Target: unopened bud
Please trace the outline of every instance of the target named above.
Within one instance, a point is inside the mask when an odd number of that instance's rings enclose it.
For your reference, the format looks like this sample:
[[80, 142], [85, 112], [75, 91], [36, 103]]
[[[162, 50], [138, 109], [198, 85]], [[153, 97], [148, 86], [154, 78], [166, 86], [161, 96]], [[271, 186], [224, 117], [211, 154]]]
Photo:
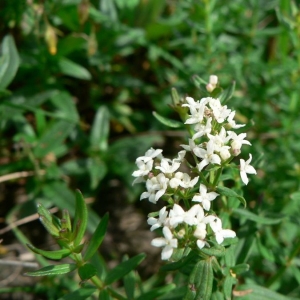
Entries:
[[177, 236], [180, 240], [181, 239], [185, 236], [185, 229], [181, 229], [177, 234]]
[[215, 86], [217, 85], [218, 81], [218, 77], [215, 75], [210, 75], [209, 79], [209, 83]]
[[208, 92], [212, 92], [214, 90], [215, 86], [210, 83], [206, 85], [206, 89]]
[[230, 158], [231, 155], [228, 149], [225, 149], [220, 151], [220, 155], [223, 161], [225, 161]]

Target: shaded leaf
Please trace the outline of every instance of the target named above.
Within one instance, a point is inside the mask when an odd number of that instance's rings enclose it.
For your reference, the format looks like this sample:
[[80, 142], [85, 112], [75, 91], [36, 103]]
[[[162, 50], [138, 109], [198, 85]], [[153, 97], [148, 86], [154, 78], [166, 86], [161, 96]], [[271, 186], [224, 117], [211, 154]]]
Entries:
[[105, 214], [103, 218], [101, 220], [91, 238], [91, 239], [88, 244], [84, 257], [85, 260], [89, 260], [96, 252], [100, 246], [103, 240], [106, 233], [108, 221], [108, 214]]
[[78, 246], [83, 238], [86, 230], [88, 217], [88, 213], [86, 204], [84, 199], [83, 196], [79, 190], [76, 190], [76, 198], [75, 215], [73, 225], [73, 232], [74, 246]]
[[0, 59], [0, 89], [5, 89], [11, 82], [15, 76], [18, 69], [20, 63], [20, 59], [15, 44], [13, 37], [9, 35], [7, 35], [3, 38], [1, 50], [2, 54], [2, 55]]
[[91, 286], [92, 287], [80, 287], [80, 289], [74, 291], [65, 296], [58, 299], [59, 300], [82, 300], [86, 299], [92, 295], [93, 293], [97, 291], [97, 289], [96, 288]]
[[236, 198], [244, 205], [245, 208], [246, 206], [246, 200], [242, 196], [238, 194], [233, 190], [229, 188], [221, 186], [219, 186], [218, 185], [217, 190], [218, 193], [227, 197], [231, 197]]
[[144, 260], [145, 256], [145, 254], [140, 254], [126, 261], [122, 262], [117, 266], [108, 272], [105, 279], [105, 284], [109, 285], [125, 276], [127, 274], [134, 269]]
[[59, 62], [58, 63], [60, 70], [63, 74], [76, 78], [84, 80], [90, 80], [92, 77], [90, 73], [87, 69], [76, 63], [66, 58], [60, 58]]
[[277, 224], [283, 221], [284, 219], [284, 217], [278, 217], [275, 219], [257, 215], [247, 210], [245, 210], [236, 208], [232, 210], [234, 214], [240, 216], [240, 217], [244, 217], [249, 220], [250, 220], [259, 224], [270, 225]]
[[169, 119], [162, 116], [155, 112], [153, 112], [154, 117], [160, 122], [165, 125], [172, 128], [178, 128], [183, 127], [183, 123], [176, 120]]
[[25, 273], [26, 276], [43, 276], [56, 275], [65, 274], [73, 271], [78, 267], [74, 264], [63, 264], [59, 265], [47, 266], [38, 270], [30, 272]]
[[45, 257], [49, 259], [58, 260], [59, 260], [70, 255], [71, 253], [72, 252], [68, 249], [64, 249], [49, 251], [39, 249], [30, 244], [27, 244], [28, 248], [32, 251]]

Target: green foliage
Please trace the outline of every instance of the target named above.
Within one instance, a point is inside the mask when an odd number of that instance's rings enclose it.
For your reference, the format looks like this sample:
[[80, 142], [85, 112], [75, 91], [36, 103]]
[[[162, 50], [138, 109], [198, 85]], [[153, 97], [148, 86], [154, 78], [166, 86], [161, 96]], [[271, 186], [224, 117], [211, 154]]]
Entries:
[[[132, 189], [130, 176], [135, 158], [153, 145], [159, 145], [171, 152], [174, 146], [181, 144], [181, 128], [176, 126], [178, 120], [167, 104], [172, 103], [175, 108], [180, 101], [180, 95], [195, 94], [195, 98], [208, 96], [205, 86], [210, 74], [218, 75], [224, 89], [216, 89], [215, 96], [220, 95], [223, 105], [229, 102], [238, 112], [236, 116], [241, 123], [247, 123], [247, 131], [256, 157], [262, 157], [253, 163], [260, 173], [242, 191], [235, 172], [227, 173], [219, 180], [228, 180], [231, 195], [221, 186], [217, 191], [229, 199], [222, 215], [236, 231], [239, 238], [234, 259], [237, 265], [250, 265], [249, 271], [240, 275], [248, 280], [245, 284], [235, 283], [234, 291], [253, 291], [236, 299], [275, 299], [299, 297], [299, 206], [300, 151], [299, 131], [300, 91], [299, 79], [300, 73], [299, 3], [290, 0], [244, 1], [199, 1], [122, 0], [80, 1], [36, 1], [4, 0], [0, 5], [0, 44], [0, 106], [1, 154], [0, 175], [3, 186], [2, 215], [10, 224], [17, 218], [34, 214], [37, 201], [41, 222], [55, 239], [70, 228], [66, 215], [60, 221], [47, 211], [54, 205], [61, 209], [67, 209], [71, 217], [75, 216], [76, 242], [73, 251], [78, 255], [86, 229], [97, 236], [86, 246], [85, 259], [99, 259], [92, 256], [104, 237], [107, 219], [98, 217], [98, 208], [106, 210], [106, 197], [114, 189], [107, 190], [111, 182], [118, 182], [121, 191], [116, 197], [123, 203], [138, 202], [138, 193]], [[47, 299], [68, 299], [59, 290], [68, 290], [78, 300], [93, 294], [93, 288], [74, 289], [67, 277], [59, 283], [54, 281], [40, 282], [40, 289]], [[79, 187], [85, 196], [94, 198], [95, 202], [85, 211], [75, 215], [73, 187]], [[71, 251], [64, 249], [46, 252], [31, 245], [32, 250], [51, 259], [59, 259]], [[194, 259], [191, 254], [162, 268], [179, 269]], [[154, 297], [168, 298], [160, 293], [162, 287], [157, 283], [144, 292]], [[145, 299], [142, 292], [130, 293], [130, 279], [127, 283], [126, 297]], [[224, 299], [227, 289], [221, 292], [212, 290], [212, 299]], [[18, 228], [13, 231], [21, 244], [28, 243]], [[27, 196], [26, 203], [19, 203], [14, 192]], [[222, 250], [212, 247], [210, 254], [221, 257]], [[130, 272], [126, 275], [137, 285], [140, 280]], [[170, 144], [169, 128], [164, 127], [171, 124], [175, 130]], [[111, 297], [109, 290], [101, 290], [103, 299]], [[173, 294], [174, 286], [165, 285], [166, 293]], [[245, 200], [247, 200], [247, 209], [236, 207]], [[185, 294], [180, 290], [172, 300]], [[9, 237], [4, 236], [4, 245], [10, 242]], [[232, 287], [231, 279], [227, 279], [226, 286]], [[29, 291], [38, 294], [38, 288]], [[83, 218], [87, 211], [90, 218]]]

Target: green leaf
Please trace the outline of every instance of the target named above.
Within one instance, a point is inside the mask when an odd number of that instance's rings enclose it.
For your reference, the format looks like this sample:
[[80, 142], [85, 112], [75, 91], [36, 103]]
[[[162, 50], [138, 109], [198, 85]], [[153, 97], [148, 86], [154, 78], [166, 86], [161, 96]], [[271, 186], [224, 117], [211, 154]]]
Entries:
[[169, 284], [158, 288], [154, 288], [150, 291], [143, 294], [137, 298], [135, 299], [138, 300], [150, 300], [157, 299], [157, 297], [161, 296], [170, 292], [177, 287], [176, 286], [175, 284]]
[[215, 245], [217, 246], [214, 246], [210, 248], [202, 248], [200, 252], [201, 252], [207, 255], [212, 256], [221, 257], [225, 255], [225, 247], [224, 247], [220, 245]]
[[221, 291], [217, 291], [213, 293], [211, 299], [212, 300], [224, 300], [224, 296], [223, 293], [219, 292]]
[[172, 87], [171, 92], [173, 103], [175, 106], [180, 104], [180, 98], [176, 89], [174, 87], [173, 89]]
[[224, 281], [223, 288], [224, 293], [225, 297], [226, 300], [231, 300], [232, 298], [232, 287], [235, 282], [236, 284], [236, 279], [234, 278], [229, 274], [230, 275], [226, 276]]
[[110, 300], [112, 299], [109, 293], [106, 289], [102, 289], [104, 290], [101, 290], [99, 294], [99, 298], [97, 299], [102, 300]]
[[98, 108], [97, 112], [95, 116], [90, 136], [90, 143], [92, 150], [101, 151], [106, 151], [108, 147], [109, 124], [109, 113], [108, 109], [104, 106], [100, 106], [102, 107]]
[[176, 262], [167, 264], [162, 266], [160, 269], [162, 271], [172, 271], [177, 270], [183, 267], [184, 266], [188, 265], [191, 261], [195, 260], [195, 258], [198, 258], [196, 251], [191, 251], [188, 256], [184, 257], [180, 260]]
[[100, 3], [100, 8], [101, 12], [109, 17], [111, 21], [115, 22], [118, 21], [118, 17], [117, 10], [115, 6], [114, 1], [108, 0], [102, 0]]
[[213, 270], [212, 265], [210, 257], [209, 259], [199, 261], [195, 266], [189, 278], [189, 289], [184, 299], [205, 300], [210, 300], [211, 298], [213, 283]]
[[20, 59], [15, 44], [13, 37], [9, 35], [6, 35], [3, 39], [2, 45], [1, 49], [2, 55], [0, 59], [0, 88], [1, 90], [6, 88], [11, 82], [15, 76], [18, 69], [20, 63]]
[[264, 287], [249, 283], [249, 284], [242, 285], [238, 287], [238, 289], [234, 292], [244, 292], [244, 296], [240, 295], [234, 299], [243, 300], [291, 300], [294, 298], [287, 297]]
[[62, 297], [57, 300], [82, 300], [86, 299], [92, 295], [93, 293], [97, 291], [98, 290], [94, 287], [90, 286], [88, 287], [80, 287], [80, 289], [74, 291], [68, 294], [63, 297]]
[[124, 284], [125, 292], [128, 299], [129, 300], [133, 300], [134, 298], [134, 294], [136, 282], [136, 276], [134, 272], [135, 271], [132, 271], [125, 275], [123, 280]]
[[84, 80], [90, 80], [92, 77], [90, 73], [87, 69], [76, 63], [66, 58], [60, 58], [60, 59], [58, 62], [59, 67], [61, 72], [66, 75], [76, 78]]
[[82, 281], [85, 281], [91, 278], [97, 274], [97, 270], [96, 269], [92, 264], [88, 263], [87, 263], [82, 266], [79, 267], [78, 272], [79, 275]]
[[155, 112], [153, 112], [154, 117], [160, 122], [165, 125], [172, 128], [178, 128], [183, 127], [183, 123], [176, 120], [169, 119], [162, 116]]
[[227, 101], [231, 98], [235, 90], [236, 82], [235, 84], [235, 80], [231, 85], [231, 86], [224, 90], [220, 96], [219, 99], [223, 106], [224, 105], [225, 105]]
[[25, 273], [26, 276], [46, 276], [55, 275], [66, 274], [73, 271], [77, 268], [76, 264], [63, 264], [59, 265], [47, 266], [38, 270], [30, 272]]
[[57, 148], [61, 146], [66, 137], [70, 134], [74, 127], [74, 123], [66, 122], [68, 121], [60, 120], [62, 121], [57, 121], [50, 126], [48, 128], [41, 137], [37, 145], [35, 146], [34, 151], [34, 155], [38, 158], [42, 158], [50, 152], [54, 152], [58, 149]]
[[42, 250], [37, 248], [30, 244], [27, 244], [28, 248], [32, 251], [45, 257], [49, 259], [58, 260], [59, 260], [70, 255], [71, 253], [72, 252], [68, 249], [63, 249], [51, 251]]
[[74, 243], [75, 247], [79, 245], [84, 236], [86, 230], [88, 217], [88, 213], [86, 204], [84, 199], [80, 191], [76, 189], [76, 198], [75, 215], [72, 228], [73, 228], [73, 235]]
[[278, 224], [284, 220], [284, 217], [278, 217], [275, 219], [274, 217], [274, 219], [262, 216], [257, 215], [247, 210], [245, 210], [236, 208], [232, 210], [234, 214], [240, 217], [244, 217], [249, 220], [250, 220], [259, 224], [268, 225]]
[[79, 121], [79, 117], [74, 99], [70, 94], [65, 91], [58, 91], [51, 96], [51, 102], [55, 105], [57, 109], [56, 116], [63, 119], [68, 120], [71, 122], [77, 123]]
[[92, 190], [96, 189], [102, 179], [103, 179], [107, 172], [107, 167], [105, 163], [98, 157], [91, 157], [87, 159], [87, 167], [90, 177], [90, 186]]
[[88, 244], [85, 254], [84, 253], [84, 258], [86, 261], [90, 259], [96, 252], [100, 246], [103, 240], [106, 233], [108, 221], [108, 214], [105, 214], [103, 218], [101, 220], [91, 238], [91, 239]]
[[145, 254], [140, 254], [126, 261], [122, 262], [117, 266], [108, 272], [105, 279], [105, 284], [109, 285], [118, 280], [122, 278], [127, 274], [134, 269], [144, 260], [145, 256]]
[[231, 267], [232, 272], [238, 275], [248, 271], [249, 269], [249, 265], [245, 263], [241, 264], [239, 264], [233, 267]]
[[245, 208], [246, 206], [246, 201], [242, 196], [237, 194], [236, 192], [231, 189], [230, 189], [226, 187], [220, 186], [216, 188], [218, 193], [227, 197], [231, 197], [236, 198], [244, 205]]

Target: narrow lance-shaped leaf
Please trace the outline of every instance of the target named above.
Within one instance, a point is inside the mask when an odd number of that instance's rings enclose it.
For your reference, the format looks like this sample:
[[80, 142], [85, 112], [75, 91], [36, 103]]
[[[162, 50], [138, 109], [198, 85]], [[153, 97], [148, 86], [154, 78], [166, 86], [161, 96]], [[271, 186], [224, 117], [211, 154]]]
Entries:
[[245, 218], [250, 220], [259, 224], [270, 225], [277, 224], [283, 221], [285, 217], [281, 217], [271, 218], [266, 217], [257, 215], [249, 211], [241, 209], [235, 208], [234, 210], [233, 208], [233, 213], [241, 217], [245, 217]]
[[95, 254], [97, 250], [100, 246], [103, 240], [106, 233], [107, 226], [108, 222], [108, 214], [105, 214], [103, 218], [101, 220], [90, 240], [87, 247], [86, 251], [84, 255], [84, 259], [87, 261], [88, 260]]
[[76, 192], [76, 201], [75, 214], [73, 226], [73, 235], [74, 243], [75, 247], [79, 245], [84, 236], [86, 229], [87, 225], [88, 213], [86, 204], [84, 199], [80, 191], [78, 189]]
[[212, 256], [221, 257], [225, 255], [225, 247], [224, 247], [220, 245], [216, 245], [216, 246], [209, 248], [205, 248], [201, 249], [201, 252], [207, 255]]
[[189, 278], [189, 290], [186, 295], [184, 299], [191, 299], [192, 294], [194, 296], [193, 300], [210, 300], [212, 292], [213, 282], [213, 270], [212, 265], [210, 257], [209, 259], [199, 261], [195, 266]]
[[[169, 294], [172, 290], [176, 288], [176, 285], [174, 284], [169, 284], [158, 288], [150, 289], [152, 290], [148, 292], [143, 294], [136, 299], [138, 300], [150, 300], [157, 299], [157, 298], [166, 294]], [[171, 299], [170, 297], [169, 299]]]
[[20, 63], [20, 59], [15, 44], [13, 37], [9, 35], [6, 35], [3, 40], [1, 49], [2, 55], [0, 59], [0, 89], [5, 89], [11, 82], [15, 76], [16, 73], [18, 69]]
[[246, 206], [246, 200], [242, 196], [238, 194], [233, 190], [226, 187], [220, 186], [216, 188], [218, 193], [227, 197], [231, 197], [236, 198], [244, 205], [245, 208]]
[[236, 84], [235, 81], [231, 84], [232, 85], [225, 90], [223, 92], [220, 96], [219, 99], [223, 106], [224, 105], [225, 105], [227, 101], [231, 98], [234, 92]]
[[162, 116], [155, 112], [153, 112], [154, 117], [160, 122], [165, 125], [172, 128], [178, 128], [183, 127], [183, 123], [176, 120], [169, 119]]
[[123, 277], [138, 266], [144, 259], [145, 258], [145, 254], [140, 254], [128, 260], [121, 263], [117, 266], [108, 272], [108, 273], [105, 279], [105, 284], [109, 285], [110, 284], [122, 278]]
[[93, 287], [87, 286], [89, 287], [79, 287], [81, 288], [68, 294], [63, 297], [58, 299], [59, 300], [74, 300], [74, 299], [78, 300], [82, 300], [86, 299], [92, 295], [93, 293], [97, 291], [98, 290], [94, 287]]
[[63, 264], [59, 265], [47, 266], [38, 270], [30, 272], [25, 273], [26, 276], [43, 276], [56, 275], [65, 274], [73, 271], [78, 267], [74, 264]]
[[101, 106], [97, 111], [93, 123], [90, 136], [90, 143], [93, 150], [102, 151], [106, 151], [108, 146], [109, 124], [109, 113], [108, 109], [104, 106]]
[[32, 251], [45, 257], [49, 259], [58, 260], [63, 259], [61, 258], [67, 257], [71, 253], [69, 249], [62, 249], [50, 251], [42, 250], [37, 248], [30, 244], [27, 244], [28, 248]]

